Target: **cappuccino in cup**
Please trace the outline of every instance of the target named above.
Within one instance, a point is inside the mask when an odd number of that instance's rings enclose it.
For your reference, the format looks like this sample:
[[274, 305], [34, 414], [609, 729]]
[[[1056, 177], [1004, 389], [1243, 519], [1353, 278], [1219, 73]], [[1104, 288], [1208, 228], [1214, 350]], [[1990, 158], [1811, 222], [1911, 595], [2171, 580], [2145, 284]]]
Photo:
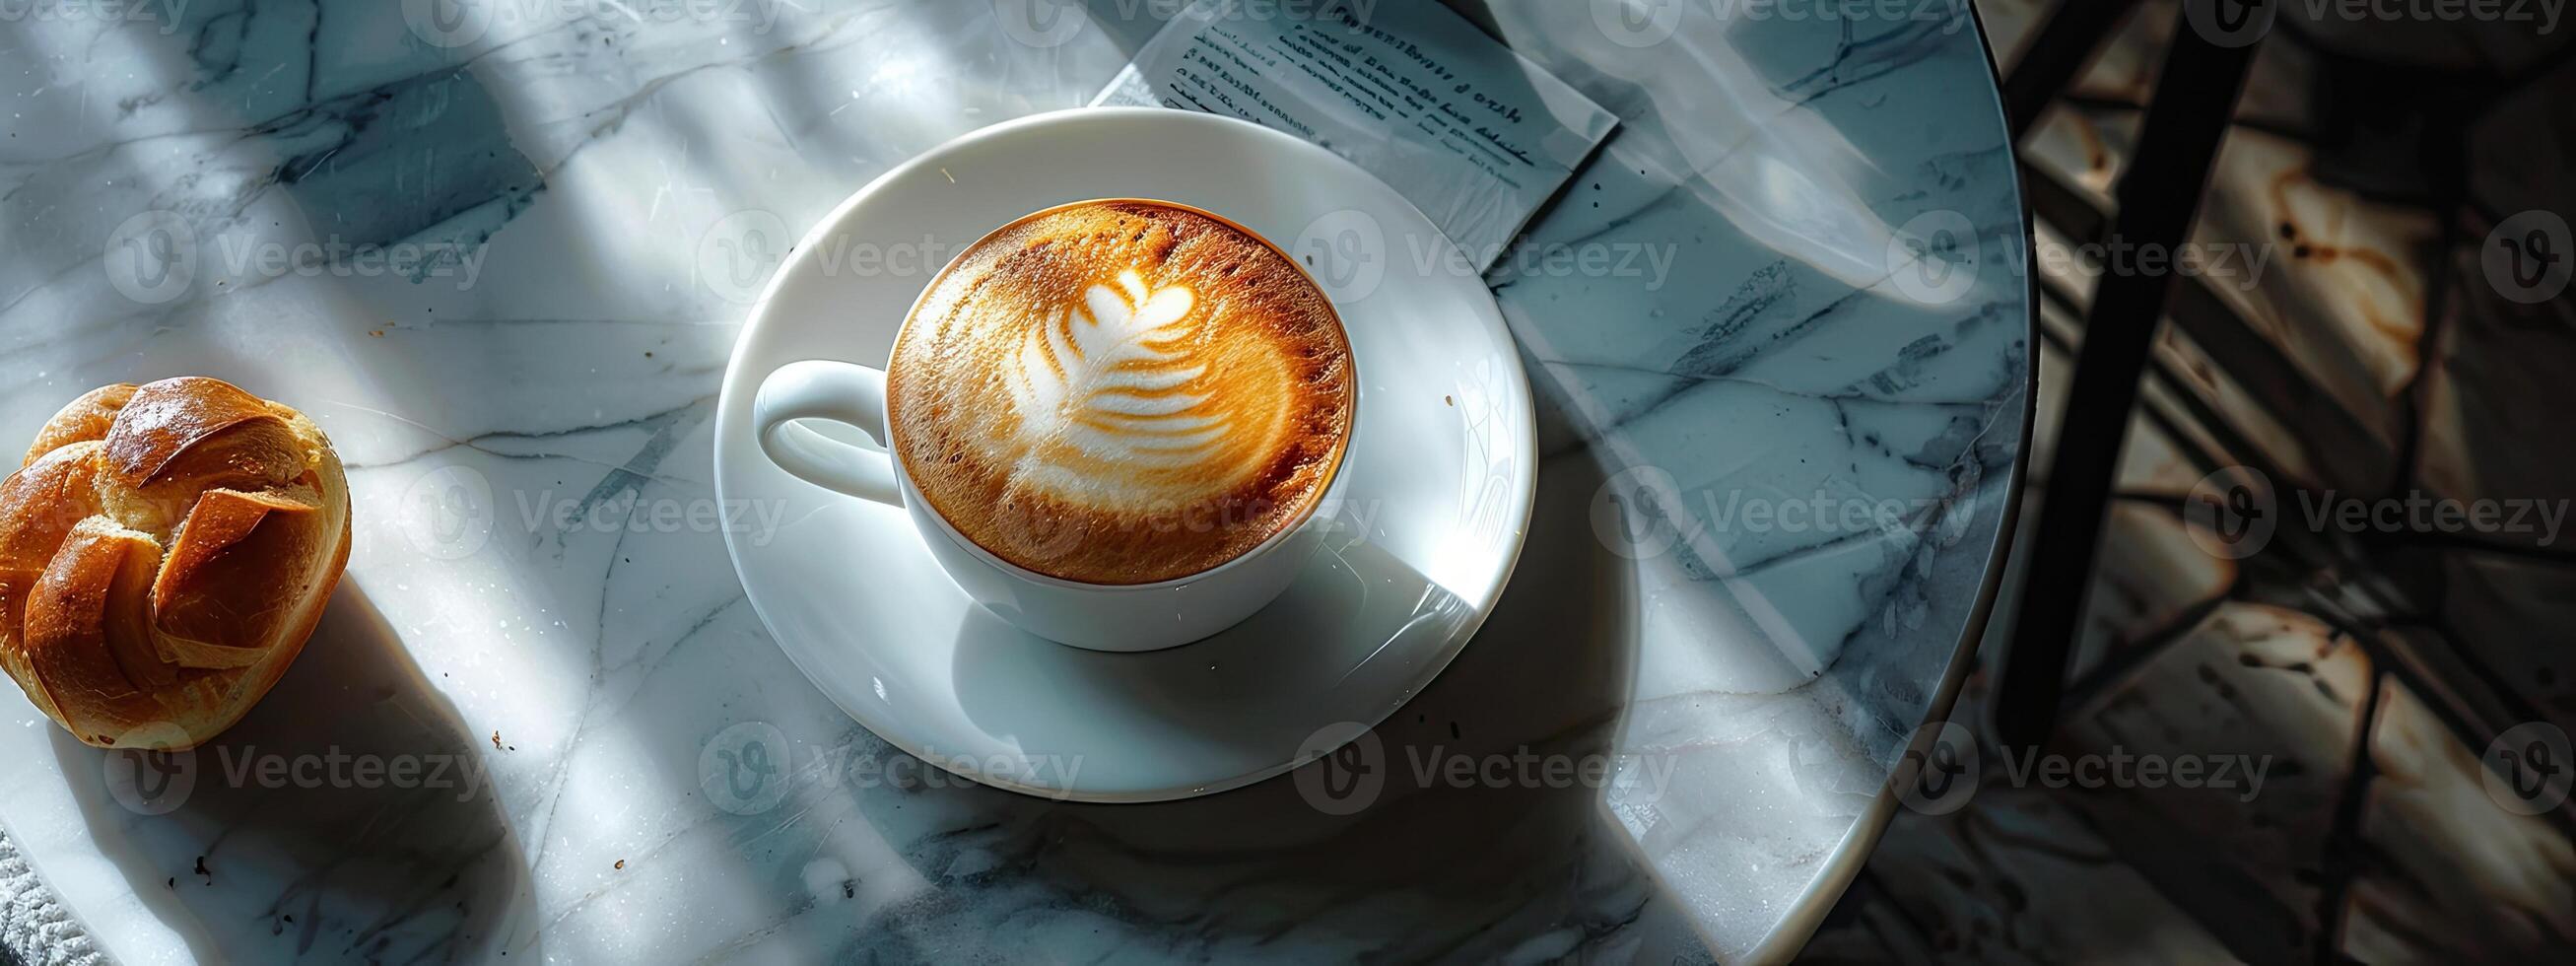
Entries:
[[924, 294], [898, 336], [885, 377], [885, 417], [892, 453], [931, 511], [984, 552], [1026, 571], [1080, 584], [1119, 586], [1170, 582], [1222, 567], [1304, 524], [1339, 470], [1352, 430], [1358, 385], [1348, 338], [1328, 297], [1287, 255], [1257, 235], [1205, 211], [1163, 202], [1112, 199], [1037, 212], [997, 231], [959, 255]]
[[[884, 368], [822, 358], [790, 363], [766, 375], [754, 396], [750, 421], [764, 453], [784, 472], [842, 493], [903, 509], [938, 565], [984, 609], [1035, 635], [1095, 651], [1146, 651], [1195, 641], [1238, 623], [1284, 593], [1323, 545], [1330, 521], [1319, 510], [1339, 489], [1359, 403], [1353, 347], [1327, 295], [1284, 253], [1250, 230], [1201, 209], [1160, 201], [1121, 199], [1070, 204], [1018, 218], [960, 253], [915, 301]], [[812, 419], [858, 427], [880, 448], [853, 446], [798, 424]]]

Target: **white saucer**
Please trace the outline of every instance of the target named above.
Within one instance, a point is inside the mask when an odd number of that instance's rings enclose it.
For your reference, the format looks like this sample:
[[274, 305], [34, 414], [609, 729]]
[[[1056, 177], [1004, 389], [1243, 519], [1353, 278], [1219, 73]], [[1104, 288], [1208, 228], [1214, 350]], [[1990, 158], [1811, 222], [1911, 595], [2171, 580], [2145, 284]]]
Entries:
[[[880, 178], [835, 209], [785, 260], [748, 320], [725, 377], [714, 445], [719, 499], [785, 506], [778, 534], [727, 533], [727, 545], [753, 607], [793, 662], [838, 705], [885, 740], [928, 761], [1001, 788], [1078, 801], [1146, 802], [1213, 793], [1279, 774], [1386, 718], [1446, 667], [1489, 614], [1519, 554], [1532, 502], [1537, 458], [1529, 387], [1495, 301], [1474, 272], [1415, 267], [1451, 243], [1393, 189], [1323, 148], [1252, 124], [1174, 109], [1094, 108], [1041, 115], [987, 128], [937, 148]], [[1147, 654], [1090, 653], [1025, 635], [975, 606], [935, 565], [904, 513], [799, 482], [762, 457], [748, 423], [753, 389], [777, 366], [814, 357], [883, 365], [905, 312], [949, 255], [994, 227], [1051, 205], [1100, 197], [1152, 197], [1206, 208], [1267, 236], [1316, 269], [1345, 318], [1364, 382], [1335, 536], [1280, 601], [1240, 626], [1199, 643]]]

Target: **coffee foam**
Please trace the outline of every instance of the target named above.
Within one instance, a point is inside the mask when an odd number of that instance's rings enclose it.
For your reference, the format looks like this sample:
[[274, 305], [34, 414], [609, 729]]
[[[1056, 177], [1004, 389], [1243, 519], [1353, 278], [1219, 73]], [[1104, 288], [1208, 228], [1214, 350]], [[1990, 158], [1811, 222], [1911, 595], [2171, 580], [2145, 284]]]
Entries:
[[935, 510], [977, 545], [1024, 569], [1086, 583], [1141, 584], [1185, 577], [1231, 560], [1301, 520], [1329, 485], [1347, 437], [1357, 391], [1347, 341], [1328, 299], [1284, 254], [1226, 223], [1176, 206], [1124, 201], [1079, 205], [1027, 218], [972, 247], [933, 284], [897, 342], [888, 382], [889, 410], [907, 472]]

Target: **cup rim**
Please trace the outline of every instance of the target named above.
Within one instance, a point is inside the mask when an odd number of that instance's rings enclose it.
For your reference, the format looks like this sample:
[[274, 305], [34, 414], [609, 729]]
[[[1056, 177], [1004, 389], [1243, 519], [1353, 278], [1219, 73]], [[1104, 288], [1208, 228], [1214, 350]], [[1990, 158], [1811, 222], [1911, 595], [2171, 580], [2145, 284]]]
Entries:
[[1323, 299], [1343, 342], [1351, 372], [1351, 411], [1332, 453], [1326, 481], [1295, 518], [1249, 549], [1206, 569], [1152, 583], [1108, 584], [1067, 579], [1031, 570], [1001, 557], [962, 532], [920, 491], [909, 470], [908, 460], [897, 443], [891, 391], [886, 404], [885, 449], [908, 505], [916, 501], [949, 540], [981, 561], [1020, 579], [1050, 587], [1107, 592], [1168, 590], [1204, 581], [1269, 554], [1315, 523], [1319, 510], [1335, 499], [1342, 487], [1351, 444], [1358, 431], [1358, 398], [1363, 390], [1358, 347], [1331, 292], [1296, 258], [1267, 236], [1221, 214], [1181, 202], [1134, 196], [1114, 196], [1072, 201], [1029, 212], [987, 232], [959, 250], [915, 297], [895, 335], [883, 369], [891, 379], [896, 356], [924, 304], [965, 257], [995, 238], [1033, 220], [1070, 209], [1106, 204], [1135, 203], [1176, 209], [1211, 219], [1269, 248], [1292, 267]]

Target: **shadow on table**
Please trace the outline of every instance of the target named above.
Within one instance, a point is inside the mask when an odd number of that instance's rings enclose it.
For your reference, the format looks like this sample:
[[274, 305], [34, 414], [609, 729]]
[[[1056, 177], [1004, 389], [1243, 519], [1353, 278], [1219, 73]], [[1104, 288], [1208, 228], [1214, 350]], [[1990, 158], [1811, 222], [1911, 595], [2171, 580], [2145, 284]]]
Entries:
[[[1360, 542], [1322, 552], [1274, 603], [1233, 628], [1187, 646], [1143, 653], [1101, 653], [1069, 647], [1020, 631], [982, 608], [968, 608], [958, 631], [953, 671], [959, 705], [978, 729], [1014, 745], [1033, 762], [1028, 783], [1057, 788], [1077, 772], [1084, 787], [1108, 793], [1167, 791], [1228, 776], [1263, 775], [1295, 759], [1336, 722], [1370, 724], [1390, 710], [1384, 696], [1420, 677], [1463, 644], [1462, 629], [1477, 616], [1468, 604], [1377, 543]], [[1059, 749], [1087, 749], [1083, 755], [1055, 754]], [[1344, 730], [1327, 736], [1337, 742], [1352, 736]]]
[[399, 637], [353, 580], [343, 580], [298, 661], [249, 717], [210, 746], [176, 756], [95, 750], [58, 731], [54, 745], [98, 847], [116, 863], [149, 913], [182, 936], [195, 960], [474, 961], [538, 954], [533, 894], [519, 846], [484, 775], [478, 741], [407, 657]]
[[[1624, 568], [1610, 565], [1583, 509], [1606, 476], [1590, 454], [1578, 451], [1546, 465], [1520, 568], [1489, 621], [1438, 679], [1372, 731], [1380, 749], [1357, 758], [1347, 751], [1238, 790], [1190, 800], [1144, 805], [1063, 805], [977, 787], [912, 790], [963, 812], [1002, 819], [907, 848], [904, 859], [935, 882], [962, 865], [992, 864], [1054, 896], [1140, 924], [1185, 927], [1211, 949], [1306, 949], [1322, 956], [1487, 959], [1563, 939], [1562, 955], [1578, 950], [1695, 961], [1707, 956], [1637, 862], [1595, 784], [1549, 781], [1545, 761], [1563, 759], [1575, 776], [1588, 758], [1606, 775], [1616, 770], [1611, 741], [1634, 665], [1636, 602]], [[841, 958], [926, 954], [938, 927], [893, 916], [836, 953]], [[1008, 722], [1011, 713], [961, 676], [961, 698], [979, 721]], [[1359, 776], [1383, 783], [1349, 815], [1352, 799], [1321, 790], [1350, 788]], [[1606, 935], [1622, 945], [1602, 950], [1586, 945]]]

